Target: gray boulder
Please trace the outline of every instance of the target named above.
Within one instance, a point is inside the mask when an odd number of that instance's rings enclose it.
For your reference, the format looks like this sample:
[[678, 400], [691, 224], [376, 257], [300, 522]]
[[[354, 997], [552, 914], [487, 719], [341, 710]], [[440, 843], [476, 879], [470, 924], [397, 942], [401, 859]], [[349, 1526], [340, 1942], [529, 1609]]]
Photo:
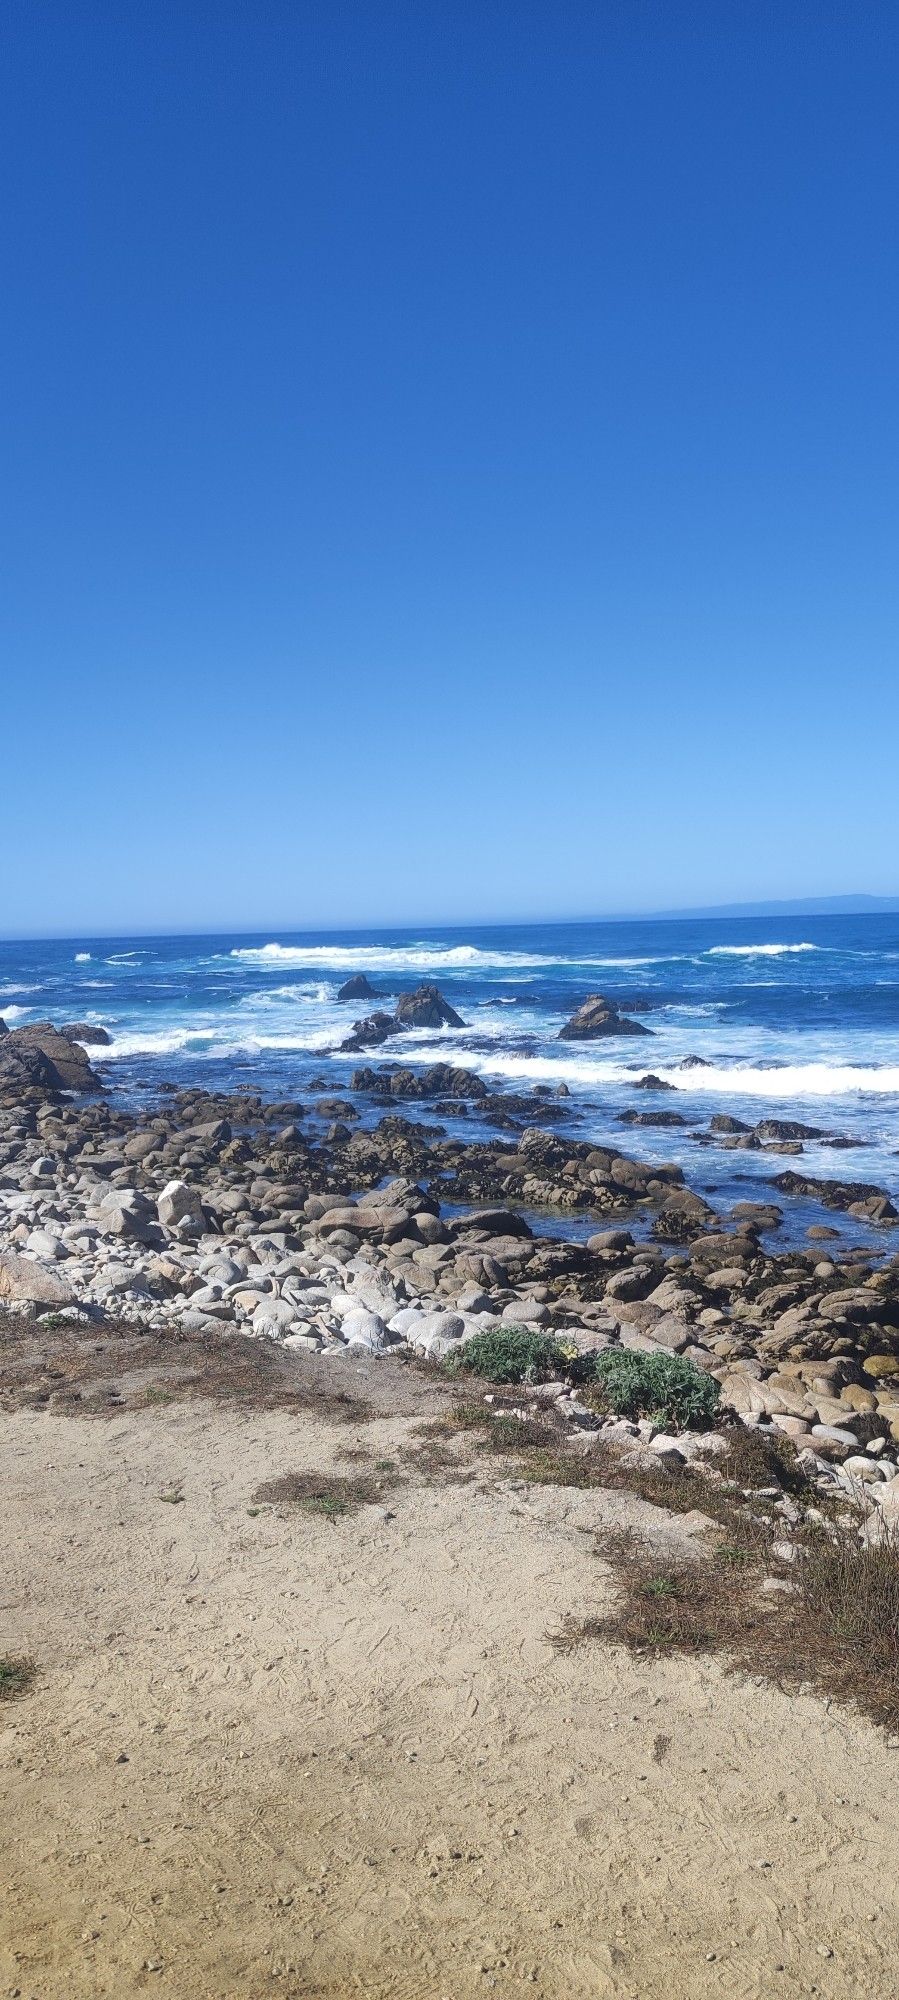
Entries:
[[0, 1301], [57, 1306], [71, 1305], [74, 1301], [74, 1294], [69, 1284], [55, 1270], [10, 1251], [0, 1252]]
[[144, 1242], [157, 1241], [156, 1218], [153, 1203], [136, 1189], [116, 1188], [107, 1189], [100, 1202], [97, 1215], [98, 1226], [103, 1234]]
[[187, 1233], [202, 1233], [206, 1227], [206, 1220], [199, 1192], [180, 1180], [176, 1179], [169, 1182], [158, 1197], [156, 1208], [159, 1223], [165, 1228], [171, 1230], [183, 1230]]

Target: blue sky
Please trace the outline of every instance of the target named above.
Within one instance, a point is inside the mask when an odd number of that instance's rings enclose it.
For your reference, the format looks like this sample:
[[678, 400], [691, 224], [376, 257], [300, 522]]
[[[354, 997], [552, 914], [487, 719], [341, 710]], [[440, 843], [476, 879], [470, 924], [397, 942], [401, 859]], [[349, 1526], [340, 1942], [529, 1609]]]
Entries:
[[9, 0], [0, 80], [2, 457], [0, 932], [516, 919], [858, 890], [896, 894], [897, 598], [897, 260], [899, 15], [883, 4], [502, 4], [498, 1], [136, 5]]

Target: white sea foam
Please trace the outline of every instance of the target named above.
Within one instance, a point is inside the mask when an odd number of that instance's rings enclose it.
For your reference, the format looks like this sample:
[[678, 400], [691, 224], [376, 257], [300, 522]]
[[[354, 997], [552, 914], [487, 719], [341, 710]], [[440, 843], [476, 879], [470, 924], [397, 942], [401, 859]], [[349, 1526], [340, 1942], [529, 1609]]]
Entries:
[[782, 1099], [810, 1097], [833, 1098], [856, 1094], [899, 1095], [899, 1065], [863, 1066], [822, 1062], [784, 1065], [773, 1067], [756, 1067], [751, 1065], [719, 1066], [690, 1070], [688, 1082], [683, 1073], [662, 1068], [654, 1072], [680, 1090], [735, 1094]]
[[306, 1032], [283, 1031], [266, 1034], [249, 1027], [244, 1031], [231, 1021], [214, 1026], [184, 1025], [151, 1031], [124, 1031], [98, 1053], [96, 1059], [102, 1063], [140, 1056], [164, 1056], [184, 1053], [222, 1058], [254, 1054], [266, 1050], [323, 1051], [335, 1044], [334, 1027], [309, 1028]]
[[74, 955], [74, 963], [83, 963], [90, 962], [92, 955], [88, 952], [79, 952]]
[[406, 946], [375, 945], [348, 947], [337, 945], [286, 945], [274, 942], [258, 947], [234, 947], [228, 956], [251, 964], [305, 968], [328, 968], [336, 971], [429, 972], [478, 971], [565, 966], [575, 966], [593, 969], [630, 969], [682, 961], [683, 955], [585, 957], [497, 950], [465, 944], [453, 946], [447, 945], [413, 944]]
[[244, 1009], [257, 1007], [270, 1010], [280, 1003], [310, 1005], [326, 1005], [333, 997], [332, 988], [327, 984], [319, 982], [312, 985], [284, 985], [258, 991], [241, 997], [237, 1005]]
[[807, 942], [798, 943], [764, 943], [756, 945], [721, 945], [708, 948], [707, 956], [760, 957], [772, 957], [791, 954], [816, 953], [822, 950], [820, 946]]
[[560, 962], [540, 954], [491, 952], [470, 945], [450, 946], [413, 945], [409, 946], [368, 946], [344, 947], [337, 945], [287, 946], [275, 942], [261, 947], [233, 948], [229, 956], [252, 964], [333, 969], [337, 971], [368, 970], [397, 971], [450, 971], [471, 968], [538, 966]]
[[32, 1008], [16, 1004], [3, 1004], [3, 1018], [8, 1026], [10, 1022], [23, 1019], [36, 1010]]
[[[679, 1091], [689, 1094], [745, 1096], [779, 1101], [807, 1098], [833, 1098], [867, 1094], [899, 1096], [899, 1064], [855, 1065], [824, 1062], [763, 1067], [752, 1063], [714, 1064], [686, 1072], [646, 1055], [645, 1067]], [[589, 1092], [615, 1083], [632, 1087], [641, 1071], [639, 1065], [606, 1052], [552, 1055], [500, 1049], [465, 1051], [465, 1064], [480, 1073], [519, 1082], [566, 1082], [573, 1090]], [[404, 1046], [402, 1060], [413, 1063], [431, 1060], [427, 1046]]]

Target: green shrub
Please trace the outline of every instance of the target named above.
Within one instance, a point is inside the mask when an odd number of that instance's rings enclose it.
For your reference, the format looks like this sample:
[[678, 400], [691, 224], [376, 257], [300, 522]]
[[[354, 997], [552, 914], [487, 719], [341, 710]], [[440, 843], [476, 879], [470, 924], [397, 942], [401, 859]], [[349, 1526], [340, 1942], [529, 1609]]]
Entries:
[[569, 1369], [569, 1359], [551, 1336], [531, 1328], [505, 1324], [497, 1328], [474, 1335], [447, 1364], [451, 1369], [479, 1375], [496, 1384], [544, 1381], [565, 1376]]
[[713, 1422], [720, 1393], [719, 1382], [680, 1356], [664, 1353], [652, 1353], [611, 1347], [597, 1355], [595, 1362], [595, 1379], [603, 1401], [614, 1414], [630, 1418], [653, 1417], [667, 1425], [682, 1428], [706, 1428]]

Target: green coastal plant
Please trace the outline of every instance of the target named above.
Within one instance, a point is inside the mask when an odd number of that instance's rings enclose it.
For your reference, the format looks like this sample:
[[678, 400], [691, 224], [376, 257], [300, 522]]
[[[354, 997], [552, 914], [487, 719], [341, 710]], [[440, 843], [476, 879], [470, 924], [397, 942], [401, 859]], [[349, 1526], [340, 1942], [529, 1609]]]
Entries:
[[452, 1373], [459, 1371], [478, 1375], [496, 1384], [534, 1383], [564, 1377], [570, 1368], [569, 1358], [551, 1336], [533, 1328], [506, 1324], [473, 1336], [446, 1364]]
[[608, 1348], [595, 1357], [596, 1388], [603, 1403], [614, 1414], [629, 1418], [654, 1417], [669, 1427], [706, 1429], [714, 1422], [720, 1391], [717, 1381], [680, 1356], [664, 1353], [652, 1353], [620, 1348]]

